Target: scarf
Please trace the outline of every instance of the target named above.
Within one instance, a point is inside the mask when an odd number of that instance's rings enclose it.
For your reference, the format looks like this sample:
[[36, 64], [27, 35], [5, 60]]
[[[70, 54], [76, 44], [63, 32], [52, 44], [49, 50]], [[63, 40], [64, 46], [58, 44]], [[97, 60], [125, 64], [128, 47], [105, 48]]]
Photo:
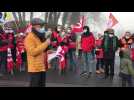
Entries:
[[91, 32], [87, 31], [88, 32], [84, 32], [83, 35], [83, 36], [87, 36], [91, 35]]
[[[106, 35], [104, 39], [104, 51], [107, 52], [108, 52], [109, 48], [109, 39], [110, 39], [108, 35]], [[117, 46], [117, 40], [116, 36], [113, 36], [112, 40], [113, 42], [113, 48], [112, 46], [114, 52], [115, 50], [116, 52]]]
[[45, 33], [43, 34], [44, 33], [40, 33], [33, 28], [32, 27], [32, 32], [39, 38], [41, 42], [44, 42], [46, 40], [45, 37]]

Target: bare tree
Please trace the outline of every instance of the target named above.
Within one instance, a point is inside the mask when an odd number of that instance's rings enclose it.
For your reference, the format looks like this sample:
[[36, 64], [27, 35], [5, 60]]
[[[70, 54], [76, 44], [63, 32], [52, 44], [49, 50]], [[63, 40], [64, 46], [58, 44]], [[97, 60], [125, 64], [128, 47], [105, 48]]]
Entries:
[[65, 25], [66, 24], [71, 25], [72, 24], [76, 24], [79, 20], [80, 16], [80, 12], [65, 12], [64, 11], [62, 21], [64, 27]]
[[58, 20], [60, 16], [60, 12], [55, 12], [53, 13], [54, 17], [54, 25], [57, 25], [58, 24]]
[[22, 17], [21, 12], [18, 12], [19, 22], [22, 22]]
[[16, 22], [18, 22], [18, 18], [17, 17], [16, 12], [12, 12], [14, 18]]
[[78, 22], [80, 17], [80, 12], [72, 12], [71, 20], [71, 24], [74, 24]]
[[58, 21], [60, 17], [61, 12], [58, 12], [56, 22], [58, 25]]
[[30, 23], [33, 18], [33, 12], [30, 12]]
[[23, 19], [22, 17], [23, 21], [26, 21], [25, 18], [26, 17], [25, 12], [22, 12], [22, 15]]
[[53, 12], [50, 12], [49, 15], [48, 20], [48, 24], [52, 25], [53, 23], [52, 16]]
[[53, 12], [53, 24], [56, 25], [57, 25], [57, 12]]
[[60, 12], [46, 12], [44, 18], [45, 16], [45, 22], [51, 25], [57, 25], [58, 24], [58, 20], [60, 16]]
[[48, 23], [48, 18], [49, 12], [46, 12], [45, 15], [45, 22]]
[[68, 16], [69, 12], [64, 12], [62, 21], [63, 25], [63, 27], [66, 23]]

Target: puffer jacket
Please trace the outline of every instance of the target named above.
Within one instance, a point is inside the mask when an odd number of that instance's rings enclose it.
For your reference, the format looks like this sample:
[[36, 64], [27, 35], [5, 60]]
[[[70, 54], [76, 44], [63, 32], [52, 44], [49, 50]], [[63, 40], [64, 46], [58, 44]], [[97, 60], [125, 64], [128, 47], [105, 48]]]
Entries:
[[48, 54], [45, 52], [48, 52], [44, 50], [47, 49], [48, 45], [48, 44], [49, 43], [45, 42], [42, 43], [38, 37], [33, 33], [31, 32], [32, 33], [28, 33], [28, 35], [25, 39], [24, 43], [27, 54], [28, 66], [28, 72], [39, 72], [46, 71], [46, 67], [44, 61], [45, 57], [44, 56]]

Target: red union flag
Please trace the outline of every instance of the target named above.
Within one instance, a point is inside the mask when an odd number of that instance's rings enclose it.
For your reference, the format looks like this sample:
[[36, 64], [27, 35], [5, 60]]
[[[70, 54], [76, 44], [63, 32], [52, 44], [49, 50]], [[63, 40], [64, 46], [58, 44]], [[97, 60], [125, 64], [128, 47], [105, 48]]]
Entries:
[[7, 53], [7, 68], [8, 72], [11, 72], [13, 70], [14, 64], [11, 52], [11, 48], [8, 48]]
[[74, 25], [72, 25], [72, 32], [76, 33], [81, 32], [83, 32], [83, 27], [85, 23], [85, 17], [83, 15], [80, 19], [80, 21]]
[[110, 29], [111, 28], [117, 24], [118, 22], [118, 21], [114, 16], [112, 13], [110, 13], [109, 18], [107, 25]]
[[29, 23], [27, 26], [26, 31], [25, 29], [25, 33], [27, 33], [31, 32], [32, 28], [32, 25]]

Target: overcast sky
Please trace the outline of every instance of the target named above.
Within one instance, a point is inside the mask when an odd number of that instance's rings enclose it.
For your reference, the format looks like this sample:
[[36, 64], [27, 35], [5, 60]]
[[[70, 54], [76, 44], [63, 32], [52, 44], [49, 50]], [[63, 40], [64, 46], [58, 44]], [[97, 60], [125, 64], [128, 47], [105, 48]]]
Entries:
[[125, 30], [129, 30], [133, 32], [134, 32], [134, 12], [112, 12], [115, 17], [116, 17], [120, 24], [121, 26], [122, 24], [122, 28], [123, 26]]
[[[119, 22], [119, 23], [124, 29], [125, 30], [129, 30], [133, 32], [134, 32], [134, 12], [112, 12], [115, 17], [116, 17]], [[34, 12], [34, 17], [40, 17], [44, 15], [42, 12], [36, 12], [35, 14]], [[109, 12], [104, 12], [108, 18], [109, 15]], [[28, 16], [26, 17], [29, 18], [29, 14], [27, 13]], [[42, 18], [44, 18], [43, 16]]]

